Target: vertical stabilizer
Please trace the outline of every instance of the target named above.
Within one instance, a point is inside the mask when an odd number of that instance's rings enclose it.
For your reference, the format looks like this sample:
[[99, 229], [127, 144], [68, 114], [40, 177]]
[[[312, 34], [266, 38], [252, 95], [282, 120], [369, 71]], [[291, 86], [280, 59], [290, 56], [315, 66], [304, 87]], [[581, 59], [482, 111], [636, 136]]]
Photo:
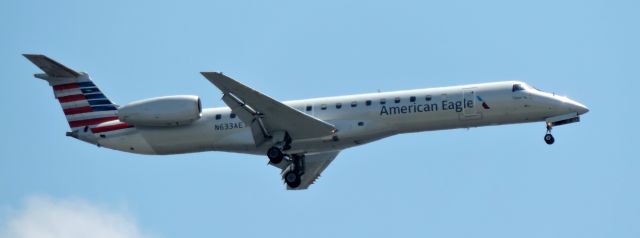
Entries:
[[72, 132], [76, 133], [80, 130], [86, 131], [94, 127], [100, 123], [119, 119], [117, 118], [117, 106], [103, 94], [101, 90], [94, 84], [86, 73], [75, 71], [51, 59], [44, 55], [30, 54], [23, 54], [26, 58], [42, 70], [45, 74], [36, 74], [33, 76], [47, 81], [53, 89], [55, 97], [61, 105]]

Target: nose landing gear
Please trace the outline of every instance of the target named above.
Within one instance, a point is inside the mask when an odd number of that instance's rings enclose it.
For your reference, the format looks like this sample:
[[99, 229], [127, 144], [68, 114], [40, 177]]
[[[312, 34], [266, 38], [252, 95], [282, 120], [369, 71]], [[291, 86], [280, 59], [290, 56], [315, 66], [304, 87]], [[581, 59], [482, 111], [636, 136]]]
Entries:
[[549, 145], [553, 144], [556, 141], [551, 133], [552, 127], [552, 123], [547, 123], [547, 131], [544, 137], [544, 141]]
[[553, 144], [555, 141], [555, 140], [552, 134], [546, 134], [544, 137], [545, 142], [549, 145]]
[[549, 145], [554, 144], [555, 140], [551, 132], [553, 126], [557, 126], [562, 125], [578, 122], [580, 121], [579, 114], [575, 112], [573, 113], [572, 113], [546, 118], [546, 125], [547, 131], [544, 137], [545, 142]]

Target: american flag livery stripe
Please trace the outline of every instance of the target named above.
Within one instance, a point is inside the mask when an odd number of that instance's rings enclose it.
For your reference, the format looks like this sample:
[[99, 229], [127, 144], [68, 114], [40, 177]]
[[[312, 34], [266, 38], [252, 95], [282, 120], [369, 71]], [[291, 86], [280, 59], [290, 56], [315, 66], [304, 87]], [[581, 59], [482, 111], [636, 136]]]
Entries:
[[71, 115], [83, 113], [90, 112], [92, 111], [92, 108], [89, 106], [85, 106], [83, 107], [79, 107], [73, 108], [63, 109], [65, 115]]
[[100, 133], [118, 130], [128, 128], [132, 128], [133, 126], [125, 122], [121, 122], [121, 123], [111, 125], [96, 127], [91, 129], [92, 132], [95, 133]]
[[86, 99], [83, 94], [78, 94], [76, 95], [72, 95], [60, 97], [58, 99], [60, 103], [63, 103], [75, 101], [86, 100]]
[[92, 88], [81, 88], [82, 93], [85, 94], [91, 93], [100, 92], [100, 90], [94, 87]]
[[114, 111], [118, 109], [114, 106], [110, 105], [103, 105], [101, 106], [86, 106], [78, 107], [63, 109], [65, 115], [72, 115], [84, 113], [95, 112], [110, 111]]
[[102, 99], [106, 98], [103, 94], [99, 93], [97, 94], [87, 94], [86, 93], [85, 98], [90, 99]]
[[[92, 105], [88, 103], [92, 100], [81, 100], [79, 101], [74, 101], [62, 103], [59, 104], [62, 105], [62, 108], [65, 109], [77, 107], [82, 107]], [[94, 101], [93, 105], [109, 105], [116, 107], [115, 106], [112, 102], [110, 100], [108, 104], [103, 104], [95, 103]], [[85, 97], [86, 99], [86, 96]]]
[[95, 85], [91, 82], [76, 82], [78, 83], [74, 83], [58, 85], [53, 86], [53, 89], [56, 91], [64, 90], [68, 89], [72, 89], [82, 87], [95, 87]]
[[54, 91], [59, 91], [63, 90], [79, 88], [80, 86], [76, 83], [72, 83], [70, 84], [66, 84], [53, 86]]
[[66, 96], [73, 95], [82, 94], [82, 91], [78, 88], [74, 88], [76, 89], [69, 89], [65, 90], [55, 91], [54, 92], [55, 97], [58, 98]]
[[[87, 126], [95, 128], [98, 124], [111, 121], [118, 122], [117, 108], [96, 86], [93, 82], [85, 80], [84, 81], [62, 84], [53, 86], [54, 95], [60, 103], [71, 128], [75, 129]], [[116, 126], [107, 126], [107, 129], [100, 129], [97, 131], [104, 130], [108, 130], [112, 128], [124, 127], [124, 125]]]
[[109, 110], [111, 111], [93, 111], [84, 113], [74, 114], [64, 115], [67, 119], [67, 121], [77, 121], [90, 119], [108, 117], [112, 117], [117, 116], [117, 111], [113, 110]]
[[89, 105], [88, 101], [84, 100], [85, 101], [76, 101], [64, 103], [61, 103], [62, 108], [65, 109], [73, 108], [78, 107], [89, 106]]
[[109, 105], [106, 105], [102, 106], [92, 106], [92, 110], [93, 112], [102, 111], [109, 111], [116, 110], [118, 109], [114, 106]]
[[107, 117], [88, 119], [84, 120], [72, 121], [69, 122], [71, 128], [80, 127], [85, 126], [94, 125], [105, 122], [115, 120], [119, 119], [118, 118], [117, 116], [112, 116], [114, 117]]
[[100, 99], [98, 100], [89, 100], [89, 105], [106, 105], [104, 104], [108, 105], [112, 104], [109, 100], [105, 99]]
[[91, 82], [82, 82], [78, 83], [75, 83], [59, 85], [53, 86], [54, 90], [54, 93], [57, 98], [78, 94], [100, 93], [101, 93], [99, 89]]

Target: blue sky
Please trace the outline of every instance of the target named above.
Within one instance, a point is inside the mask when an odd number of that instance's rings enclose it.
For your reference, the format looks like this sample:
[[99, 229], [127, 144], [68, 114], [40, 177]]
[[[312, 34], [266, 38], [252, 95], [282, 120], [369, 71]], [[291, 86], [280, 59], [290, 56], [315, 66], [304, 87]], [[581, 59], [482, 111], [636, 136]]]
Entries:
[[[0, 147], [0, 237], [43, 237], [30, 231], [58, 229], [58, 237], [74, 237], [63, 227], [81, 228], [111, 237], [276, 237], [299, 234], [309, 237], [611, 237], [640, 237], [640, 163], [637, 156], [637, 94], [640, 61], [638, 1], [440, 1], [431, 3], [424, 1], [225, 1], [0, 1], [0, 52], [3, 138]], [[102, 149], [63, 136], [69, 128], [48, 84], [31, 76], [39, 70], [22, 57], [22, 53], [44, 53], [75, 69], [88, 72], [104, 92], [119, 104], [149, 97], [178, 94], [200, 95], [205, 106], [223, 106], [219, 91], [200, 75], [199, 71], [221, 71], [273, 97], [282, 100], [518, 79], [544, 90], [566, 95], [587, 105], [591, 110], [580, 123], [555, 128], [556, 145], [548, 146], [543, 142], [544, 124], [538, 123], [400, 135], [343, 152], [309, 191], [285, 191], [278, 170], [267, 165], [264, 157], [217, 152], [164, 156], [136, 155]]]

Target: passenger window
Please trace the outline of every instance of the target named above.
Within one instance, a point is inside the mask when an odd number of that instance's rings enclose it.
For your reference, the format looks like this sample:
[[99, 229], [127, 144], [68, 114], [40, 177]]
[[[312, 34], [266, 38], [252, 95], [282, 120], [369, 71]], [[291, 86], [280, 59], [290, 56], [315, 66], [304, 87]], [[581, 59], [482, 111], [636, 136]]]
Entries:
[[394, 103], [400, 103], [401, 100], [400, 97], [396, 97], [394, 101], [396, 102]]
[[351, 101], [351, 107], [356, 107], [357, 105], [357, 101], [353, 101], [352, 103]]
[[386, 100], [387, 99], [383, 98], [381, 99], [380, 100], [380, 104], [382, 105], [386, 104]]
[[311, 105], [307, 105], [306, 107], [306, 111], [311, 111], [312, 110], [312, 106]]
[[216, 120], [220, 120], [221, 118], [221, 114], [216, 114], [215, 118]]
[[341, 103], [336, 103], [336, 108], [339, 109], [343, 106], [342, 105]]
[[232, 113], [230, 115], [231, 120], [232, 119], [236, 117], [236, 114]]
[[372, 102], [371, 100], [366, 100], [365, 104], [367, 105], [365, 106], [371, 106]]
[[526, 90], [521, 86], [523, 85], [518, 84], [514, 84], [512, 88], [512, 92], [521, 91]]
[[321, 110], [326, 110], [327, 109], [327, 105], [326, 104], [322, 104], [321, 106]]
[[431, 101], [432, 97], [431, 95], [427, 95], [426, 97], [425, 95], [425, 100], [427, 101]]
[[415, 102], [416, 98], [415, 96], [411, 96], [410, 98], [410, 102]]

